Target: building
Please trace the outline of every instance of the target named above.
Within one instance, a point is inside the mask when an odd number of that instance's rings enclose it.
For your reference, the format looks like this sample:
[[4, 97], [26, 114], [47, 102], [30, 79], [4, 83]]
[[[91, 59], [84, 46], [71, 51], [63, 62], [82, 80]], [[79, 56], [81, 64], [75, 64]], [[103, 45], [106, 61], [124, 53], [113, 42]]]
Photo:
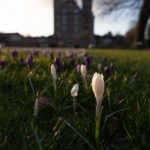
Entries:
[[93, 29], [94, 17], [92, 11], [92, 0], [82, 0], [82, 8], [79, 8], [79, 7], [75, 1], [76, 0], [54, 0], [54, 35], [57, 41], [57, 45], [63, 47], [89, 47], [87, 46], [95, 43]]

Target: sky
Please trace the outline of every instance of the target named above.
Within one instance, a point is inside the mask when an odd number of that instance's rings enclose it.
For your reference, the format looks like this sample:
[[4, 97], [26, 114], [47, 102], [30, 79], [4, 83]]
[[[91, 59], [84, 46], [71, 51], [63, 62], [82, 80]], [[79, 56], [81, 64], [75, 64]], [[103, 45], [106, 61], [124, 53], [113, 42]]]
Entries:
[[[12, 33], [17, 32], [26, 36], [30, 35], [31, 36], [48, 36], [53, 34], [54, 32], [54, 23], [53, 4], [53, 0], [0, 0], [0, 32]], [[94, 22], [94, 33], [97, 35], [103, 35], [108, 32], [110, 31], [114, 34], [125, 34], [127, 30], [128, 30], [130, 26], [127, 17], [123, 19], [115, 19], [111, 17], [102, 17], [104, 18], [99, 17], [95, 17]], [[94, 7], [93, 5], [93, 9], [94, 11]]]

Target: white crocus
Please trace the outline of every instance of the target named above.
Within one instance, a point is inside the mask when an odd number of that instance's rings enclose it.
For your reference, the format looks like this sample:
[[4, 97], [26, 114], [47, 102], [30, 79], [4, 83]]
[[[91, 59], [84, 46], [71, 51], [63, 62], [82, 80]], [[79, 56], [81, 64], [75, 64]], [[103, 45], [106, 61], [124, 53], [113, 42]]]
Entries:
[[78, 96], [79, 86], [79, 84], [75, 84], [71, 90], [71, 95], [73, 98], [73, 107], [75, 113], [76, 104], [76, 100], [75, 97]]
[[82, 63], [81, 68], [81, 74], [84, 80], [86, 88], [87, 90], [87, 84], [86, 80], [87, 72], [86, 65], [83, 65]]
[[104, 86], [105, 82], [104, 84], [104, 78], [102, 74], [96, 73], [93, 75], [92, 82], [92, 89], [94, 93], [96, 100], [97, 103], [96, 108], [96, 118], [98, 114], [101, 106], [103, 96], [104, 92], [104, 88], [105, 84]]
[[56, 91], [56, 70], [54, 64], [52, 64], [51, 67], [51, 73], [54, 85]]

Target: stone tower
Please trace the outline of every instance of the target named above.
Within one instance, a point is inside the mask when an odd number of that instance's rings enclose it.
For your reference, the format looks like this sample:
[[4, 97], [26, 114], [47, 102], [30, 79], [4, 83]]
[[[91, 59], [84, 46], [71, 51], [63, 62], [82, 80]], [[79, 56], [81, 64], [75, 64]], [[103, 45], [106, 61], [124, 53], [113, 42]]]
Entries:
[[54, 0], [54, 34], [57, 41], [58, 46], [73, 47], [86, 47], [93, 42], [94, 37], [93, 32], [93, 20], [94, 18], [91, 10], [92, 4], [92, 0], [82, 0], [82, 5], [83, 3], [82, 9], [76, 4], [75, 0]]

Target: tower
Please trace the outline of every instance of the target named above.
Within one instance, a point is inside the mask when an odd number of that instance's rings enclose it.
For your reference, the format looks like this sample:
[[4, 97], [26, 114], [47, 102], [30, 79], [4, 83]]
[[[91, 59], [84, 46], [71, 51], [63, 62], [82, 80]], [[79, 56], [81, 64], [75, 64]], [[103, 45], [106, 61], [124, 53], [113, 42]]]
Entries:
[[82, 4], [83, 6], [82, 10], [83, 20], [83, 30], [85, 33], [87, 39], [89, 43], [89, 44], [93, 42], [94, 40], [93, 26], [94, 24], [93, 25], [94, 21], [94, 17], [92, 11], [92, 0], [82, 0]]
[[75, 0], [54, 0], [54, 34], [57, 41], [58, 46], [73, 47], [87, 47], [87, 45], [91, 43], [94, 36], [93, 35], [93, 15], [91, 10], [92, 6], [92, 0], [81, 0], [83, 1], [83, 5], [82, 9], [78, 6]]

